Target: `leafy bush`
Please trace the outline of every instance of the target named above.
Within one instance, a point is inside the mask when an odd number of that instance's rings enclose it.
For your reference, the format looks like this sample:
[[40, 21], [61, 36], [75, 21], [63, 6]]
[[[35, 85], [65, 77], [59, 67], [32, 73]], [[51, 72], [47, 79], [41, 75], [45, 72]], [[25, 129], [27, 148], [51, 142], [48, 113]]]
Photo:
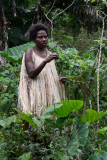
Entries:
[[8, 63], [6, 65], [5, 63], [2, 67], [0, 74], [0, 112], [2, 112], [9, 113], [9, 112], [12, 108], [17, 106], [17, 102], [18, 90], [19, 79], [20, 69], [20, 65], [16, 64], [14, 64], [14, 66]]
[[[84, 148], [87, 142], [88, 135], [89, 131], [89, 126], [88, 119], [85, 119], [85, 122], [82, 122], [80, 116], [77, 111], [83, 106], [83, 102], [81, 101], [72, 100], [68, 101], [65, 101], [58, 103], [55, 104], [46, 108], [46, 109], [41, 117], [36, 116], [17, 111], [19, 115], [14, 115], [10, 117], [5, 117], [0, 120], [1, 131], [0, 138], [1, 153], [0, 158], [3, 159], [22, 159], [40, 159], [40, 160], [44, 159], [48, 160], [51, 159], [58, 160], [56, 159], [61, 159], [63, 160], [65, 158], [69, 160], [72, 159], [76, 159], [77, 157], [81, 157], [83, 148]], [[97, 120], [102, 117], [97, 117], [95, 118], [94, 118], [93, 122]], [[91, 114], [95, 114], [95, 110], [91, 110]], [[101, 112], [104, 114], [101, 116], [105, 116], [104, 112]], [[87, 114], [87, 112], [85, 116], [86, 118]], [[55, 117], [56, 115], [57, 119]], [[63, 114], [62, 112], [63, 109]]]

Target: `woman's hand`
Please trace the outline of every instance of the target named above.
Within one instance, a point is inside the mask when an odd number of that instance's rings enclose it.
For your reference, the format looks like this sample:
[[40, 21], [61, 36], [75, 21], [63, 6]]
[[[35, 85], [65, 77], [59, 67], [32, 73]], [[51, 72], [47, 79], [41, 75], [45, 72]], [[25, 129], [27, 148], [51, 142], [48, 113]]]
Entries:
[[53, 59], [58, 59], [59, 57], [59, 55], [55, 54], [50, 54], [44, 61], [47, 63], [51, 62]]
[[63, 83], [64, 84], [66, 82], [67, 78], [65, 77], [59, 77], [59, 81]]

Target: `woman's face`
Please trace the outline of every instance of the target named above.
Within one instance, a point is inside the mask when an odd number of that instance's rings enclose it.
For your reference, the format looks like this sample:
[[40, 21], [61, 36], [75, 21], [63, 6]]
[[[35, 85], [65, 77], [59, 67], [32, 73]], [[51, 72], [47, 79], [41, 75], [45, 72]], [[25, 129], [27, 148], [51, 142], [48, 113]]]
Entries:
[[47, 31], [41, 30], [39, 31], [38, 31], [37, 35], [34, 41], [39, 48], [46, 48], [47, 46], [48, 40], [48, 36], [46, 32]]

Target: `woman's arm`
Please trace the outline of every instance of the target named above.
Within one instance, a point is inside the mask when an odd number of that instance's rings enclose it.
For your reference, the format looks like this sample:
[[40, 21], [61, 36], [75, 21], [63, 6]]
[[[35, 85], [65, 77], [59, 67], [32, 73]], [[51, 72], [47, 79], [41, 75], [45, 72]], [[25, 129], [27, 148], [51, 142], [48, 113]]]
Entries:
[[25, 54], [25, 64], [28, 76], [29, 76], [29, 78], [33, 79], [37, 76], [38, 76], [41, 71], [42, 71], [46, 64], [50, 62], [54, 59], [58, 59], [60, 57], [56, 54], [52, 54], [50, 55], [45, 59], [44, 60], [36, 69], [32, 60], [32, 51], [31, 50], [27, 50]]

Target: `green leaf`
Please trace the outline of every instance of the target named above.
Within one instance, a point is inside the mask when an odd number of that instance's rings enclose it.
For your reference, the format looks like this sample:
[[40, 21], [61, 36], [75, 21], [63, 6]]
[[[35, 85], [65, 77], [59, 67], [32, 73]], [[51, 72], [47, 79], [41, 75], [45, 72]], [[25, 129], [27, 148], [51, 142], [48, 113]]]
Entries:
[[61, 131], [63, 129], [64, 125], [65, 118], [59, 118], [56, 120], [51, 121], [51, 123], [48, 123], [48, 124], [45, 128], [48, 133], [51, 131], [50, 128], [52, 129], [55, 128], [55, 130], [58, 129]]
[[22, 119], [27, 121], [28, 122], [33, 126], [36, 128], [40, 127], [38, 125], [38, 124], [35, 123], [33, 119], [34, 116], [30, 114], [25, 114], [24, 112], [20, 112], [21, 117]]
[[55, 48], [57, 46], [57, 42], [55, 40], [54, 42], [50, 40], [49, 40], [48, 44], [51, 49]]
[[43, 126], [44, 123], [42, 122], [45, 122], [40, 119], [36, 117], [33, 117], [32, 119], [39, 128]]
[[24, 52], [29, 49], [34, 47], [35, 45], [36, 44], [32, 42], [28, 42], [28, 43], [18, 46], [10, 48], [5, 51], [1, 51], [0, 54], [10, 61], [16, 63], [21, 63], [21, 60]]
[[100, 151], [96, 153], [95, 154], [90, 156], [88, 160], [107, 160], [107, 152], [103, 151]]
[[102, 133], [103, 133], [107, 131], [107, 127], [103, 127], [105, 128], [100, 129], [97, 131], [95, 132]]
[[94, 110], [88, 109], [87, 108], [85, 115], [81, 116], [80, 119], [82, 122], [89, 122], [90, 124], [101, 118], [105, 116], [106, 114], [102, 111], [98, 113]]
[[45, 106], [45, 110], [40, 118], [43, 120], [50, 119], [51, 118], [52, 120], [52, 116], [54, 112], [55, 107], [56, 108], [60, 108], [59, 107], [63, 105], [61, 104], [53, 104], [53, 105], [46, 107]]
[[50, 126], [52, 128], [59, 128], [61, 131], [64, 125], [65, 118], [60, 118], [56, 120], [54, 118], [54, 116], [53, 118], [55, 108], [58, 108], [62, 106], [62, 104], [53, 104], [53, 105], [46, 107], [45, 110], [40, 118], [42, 122], [42, 123], [47, 124], [48, 124], [46, 128], [46, 130], [50, 130]]
[[72, 139], [70, 143], [71, 143], [69, 147], [68, 148], [68, 153], [71, 155], [78, 155], [78, 151], [79, 145], [78, 138], [73, 138], [75, 139]]
[[66, 117], [72, 112], [78, 111], [83, 105], [83, 101], [77, 100], [66, 100], [68, 101], [63, 101], [56, 104], [61, 104], [63, 105], [57, 108], [55, 108], [54, 113], [55, 116], [59, 118], [62, 117]]
[[60, 152], [56, 152], [58, 153], [58, 159], [63, 160], [69, 160], [69, 157], [65, 154]]
[[45, 111], [43, 113], [42, 117], [46, 117], [45, 118], [52, 116], [55, 108], [60, 108], [58, 107], [62, 106], [62, 104], [53, 104], [53, 105], [46, 107], [45, 106]]
[[32, 159], [31, 154], [29, 151], [28, 153], [26, 153], [19, 157], [18, 160], [31, 160]]
[[10, 123], [15, 123], [17, 120], [18, 119], [16, 115], [15, 115], [13, 116], [12, 116], [8, 118], [1, 120], [0, 121], [0, 125], [5, 128], [9, 126], [10, 125], [12, 124]]
[[88, 134], [89, 130], [88, 129], [89, 123], [88, 122], [82, 123], [81, 123], [77, 120], [74, 128], [72, 134], [71, 139], [68, 146], [68, 151], [70, 155], [78, 155], [79, 151], [80, 153], [79, 147], [84, 147], [87, 141]]
[[85, 63], [87, 65], [93, 67], [94, 63], [94, 61], [92, 60], [86, 60]]
[[[88, 134], [89, 132], [88, 128], [89, 124], [88, 122], [84, 122], [86, 123], [79, 124], [77, 127], [78, 132], [79, 144], [80, 147], [84, 147], [87, 141]], [[79, 130], [78, 131], [78, 129], [79, 129]]]

